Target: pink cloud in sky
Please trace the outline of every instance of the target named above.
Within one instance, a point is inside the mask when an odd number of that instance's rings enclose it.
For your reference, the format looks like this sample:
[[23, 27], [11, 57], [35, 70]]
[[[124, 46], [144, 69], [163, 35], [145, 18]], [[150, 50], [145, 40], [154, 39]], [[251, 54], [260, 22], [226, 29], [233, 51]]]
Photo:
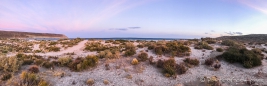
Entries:
[[[28, 2], [12, 1], [7, 2], [3, 1], [0, 1], [0, 11], [0, 16], [2, 16], [0, 22], [0, 28], [11, 30], [27, 30], [50, 31], [56, 31], [60, 30], [69, 31], [92, 30], [94, 30], [92, 27], [96, 24], [100, 22], [110, 18], [124, 11], [135, 7], [146, 3], [150, 2], [150, 0], [140, 0], [136, 1], [126, 0], [118, 0], [114, 1], [113, 0], [109, 1], [94, 1], [84, 2], [89, 4], [91, 5], [83, 4], [79, 2], [73, 3], [75, 2], [59, 1], [60, 4], [54, 3], [55, 5], [49, 2], [43, 1], [26, 1]], [[91, 2], [95, 4], [97, 4], [92, 6]], [[58, 9], [60, 8], [65, 8], [63, 9]], [[69, 4], [73, 4], [74, 5], [69, 5]], [[83, 5], [84, 6], [79, 6], [79, 5]], [[93, 8], [97, 8], [98, 9], [93, 9]]]
[[267, 15], [267, 1], [265, 0], [238, 0], [238, 2], [239, 2], [254, 9], [263, 13]]

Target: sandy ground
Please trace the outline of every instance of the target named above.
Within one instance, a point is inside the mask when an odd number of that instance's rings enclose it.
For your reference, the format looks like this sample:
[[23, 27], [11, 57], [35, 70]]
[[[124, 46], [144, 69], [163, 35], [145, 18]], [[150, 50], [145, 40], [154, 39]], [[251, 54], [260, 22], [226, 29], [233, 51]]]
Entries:
[[[186, 73], [187, 74], [178, 75], [176, 79], [171, 78], [167, 78], [161, 73], [161, 69], [149, 64], [148, 62], [142, 62], [135, 66], [131, 65], [130, 63], [132, 59], [137, 57], [137, 54], [131, 57], [121, 57], [120, 59], [110, 60], [109, 61], [101, 60], [97, 67], [80, 72], [73, 72], [66, 68], [62, 67], [58, 67], [53, 71], [46, 69], [42, 69], [40, 74], [53, 85], [56, 86], [86, 86], [86, 80], [91, 78], [95, 80], [95, 86], [104, 86], [103, 80], [108, 80], [109, 82], [108, 86], [175, 86], [179, 84], [183, 84], [187, 86], [204, 86], [204, 83], [200, 81], [206, 76], [207, 77], [215, 76], [219, 77], [222, 81], [223, 86], [245, 86], [244, 81], [248, 79], [251, 80], [258, 80], [257, 84], [258, 83], [263, 85], [267, 85], [267, 70], [267, 60], [262, 60], [263, 64], [262, 66], [257, 67], [249, 69], [246, 69], [239, 64], [231, 64], [227, 62], [223, 61], [220, 62], [222, 66], [218, 71], [212, 70], [214, 69], [203, 64], [205, 59], [216, 56], [222, 54], [222, 53], [210, 50], [205, 50], [205, 53], [201, 50], [194, 49], [194, 47], [190, 46], [192, 53], [188, 57], [192, 58], [196, 58], [200, 60], [201, 65], [194, 67], [190, 68]], [[88, 40], [84, 40], [77, 45], [66, 49], [59, 52], [51, 52], [43, 54], [44, 53], [38, 53], [38, 55], [49, 56], [59, 56], [69, 52], [70, 53], [74, 52], [76, 55], [74, 56], [84, 56], [89, 55], [96, 54], [96, 52], [87, 52], [83, 51], [84, 45]], [[149, 49], [148, 55], [154, 57], [154, 60], [163, 59], [168, 59], [169, 57], [164, 56], [160, 57], [156, 55]], [[53, 75], [55, 73], [61, 71], [65, 71], [65, 76], [61, 78]], [[182, 62], [185, 57], [175, 57], [176, 62], [178, 63]], [[147, 48], [137, 48], [137, 53], [147, 50]], [[106, 70], [105, 65], [107, 62], [111, 66], [111, 70]], [[256, 75], [261, 68], [263, 72], [260, 77], [256, 76]], [[129, 73], [132, 77], [132, 79], [125, 78]], [[221, 47], [221, 45], [211, 45], [214, 47]], [[121, 68], [116, 68], [119, 64]]]

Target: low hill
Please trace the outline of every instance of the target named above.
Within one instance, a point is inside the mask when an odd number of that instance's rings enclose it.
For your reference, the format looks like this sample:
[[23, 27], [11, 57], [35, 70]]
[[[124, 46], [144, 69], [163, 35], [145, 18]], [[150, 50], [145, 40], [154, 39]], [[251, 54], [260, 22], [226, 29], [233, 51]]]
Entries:
[[4, 31], [0, 30], [0, 38], [58, 38], [62, 39], [69, 38], [63, 34], [59, 34], [47, 33], [41, 33], [27, 32], [12, 31]]
[[249, 35], [234, 36], [225, 36], [219, 37], [216, 39], [222, 40], [226, 40], [227, 39], [243, 42], [252, 42], [263, 43], [267, 43], [267, 34], [251, 34]]

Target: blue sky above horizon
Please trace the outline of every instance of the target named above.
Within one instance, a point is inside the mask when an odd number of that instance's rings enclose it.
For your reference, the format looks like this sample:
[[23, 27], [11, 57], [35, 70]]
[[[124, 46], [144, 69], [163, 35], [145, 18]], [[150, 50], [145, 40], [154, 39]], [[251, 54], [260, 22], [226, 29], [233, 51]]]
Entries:
[[267, 0], [0, 0], [0, 30], [35, 32], [58, 33], [64, 34], [70, 37], [133, 37], [156, 38], [190, 38], [211, 37], [215, 37], [228, 35], [253, 34], [267, 34]]

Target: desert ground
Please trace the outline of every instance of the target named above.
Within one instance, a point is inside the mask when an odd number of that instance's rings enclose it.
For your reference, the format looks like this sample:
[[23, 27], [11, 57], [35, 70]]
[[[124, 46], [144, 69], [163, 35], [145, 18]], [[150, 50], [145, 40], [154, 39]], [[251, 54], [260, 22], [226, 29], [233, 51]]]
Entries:
[[[73, 61], [78, 58], [84, 58], [87, 56], [95, 55], [99, 59], [95, 66], [90, 67], [80, 70], [73, 70], [69, 68], [70, 64], [67, 66], [61, 66], [54, 64], [50, 67], [47, 68], [43, 65], [37, 64], [36, 60], [28, 64], [20, 66], [17, 71], [12, 72], [12, 78], [7, 80], [1, 80], [0, 86], [12, 86], [21, 85], [22, 71], [30, 71], [31, 66], [37, 65], [39, 71], [35, 73], [38, 77], [46, 81], [47, 85], [42, 85], [38, 84], [38, 86], [114, 86], [243, 86], [258, 85], [263, 86], [267, 85], [267, 61], [265, 52], [260, 52], [264, 55], [261, 61], [262, 65], [249, 68], [246, 68], [239, 63], [230, 63], [222, 59], [217, 59], [220, 66], [217, 70], [211, 65], [205, 65], [205, 60], [216, 57], [223, 54], [227, 50], [228, 46], [222, 45], [220, 41], [216, 41], [216, 43], [208, 44], [214, 49], [195, 49], [196, 46], [199, 41], [193, 41], [183, 45], [189, 47], [189, 55], [185, 55], [157, 54], [156, 51], [148, 48], [150, 41], [130, 41], [117, 43], [113, 41], [109, 42], [106, 40], [83, 40], [81, 39], [74, 42], [70, 40], [50, 41], [27, 40], [22, 42], [17, 40], [0, 40], [1, 46], [11, 47], [14, 48], [14, 44], [23, 49], [27, 49], [29, 50], [20, 51], [11, 50], [5, 53], [1, 53], [3, 58], [18, 57], [18, 54], [40, 56], [44, 60], [48, 62], [56, 61], [61, 58], [71, 58]], [[165, 73], [163, 73], [163, 68], [157, 66], [158, 59], [167, 60], [171, 58], [174, 59], [176, 64], [183, 64], [185, 58], [197, 59], [200, 63], [197, 65], [190, 65], [186, 64], [187, 71], [182, 74], [176, 74], [169, 76]], [[95, 50], [92, 48], [94, 42], [98, 44], [96, 45], [109, 46], [105, 49], [117, 47], [126, 43], [126, 47], [119, 48], [118, 52], [112, 53], [113, 57], [108, 57], [106, 52], [104, 58], [101, 58], [100, 52], [106, 49]], [[142, 61], [138, 59], [138, 64], [133, 64], [133, 58], [139, 58], [140, 53], [147, 53], [147, 58], [151, 57], [154, 59]], [[248, 50], [257, 49], [267, 49], [267, 47], [263, 44], [259, 45], [253, 44], [246, 44], [245, 46]], [[136, 52], [135, 54], [129, 56], [125, 55], [127, 48], [127, 43], [132, 43]], [[152, 43], [154, 43], [163, 45], [173, 40], [157, 40]], [[0, 70], [1, 77], [3, 77], [6, 72], [3, 66]], [[178, 40], [177, 42], [185, 43], [190, 40]], [[216, 48], [223, 48], [222, 52], [217, 51]], [[212, 82], [211, 78], [216, 77], [215, 82]], [[57, 47], [50, 50], [48, 49], [52, 47]], [[143, 47], [138, 47], [138, 45], [143, 45]], [[150, 63], [154, 61], [154, 65]], [[65, 44], [67, 43], [74, 43], [72, 44]], [[15, 81], [18, 84], [14, 84]]]

